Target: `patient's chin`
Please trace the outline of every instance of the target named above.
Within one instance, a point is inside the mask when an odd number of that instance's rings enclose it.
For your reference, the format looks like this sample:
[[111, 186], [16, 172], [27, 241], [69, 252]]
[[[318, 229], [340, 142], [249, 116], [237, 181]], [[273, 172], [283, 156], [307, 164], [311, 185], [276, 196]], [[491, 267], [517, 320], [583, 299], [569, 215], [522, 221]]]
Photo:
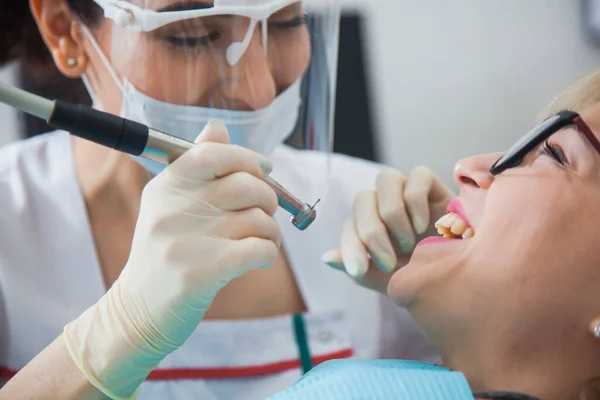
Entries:
[[420, 263], [413, 263], [412, 259], [409, 264], [394, 273], [388, 284], [387, 292], [388, 296], [395, 304], [408, 310], [427, 292], [426, 288], [434, 286], [441, 277], [439, 271], [435, 270], [444, 267], [441, 263], [428, 263], [424, 265]]
[[445, 287], [453, 281], [452, 277], [459, 273], [467, 248], [464, 243], [458, 243], [418, 247], [413, 254], [409, 263], [394, 274], [390, 280], [387, 290], [388, 297], [399, 306], [410, 310], [414, 304], [426, 298], [429, 292], [439, 294], [445, 292]]

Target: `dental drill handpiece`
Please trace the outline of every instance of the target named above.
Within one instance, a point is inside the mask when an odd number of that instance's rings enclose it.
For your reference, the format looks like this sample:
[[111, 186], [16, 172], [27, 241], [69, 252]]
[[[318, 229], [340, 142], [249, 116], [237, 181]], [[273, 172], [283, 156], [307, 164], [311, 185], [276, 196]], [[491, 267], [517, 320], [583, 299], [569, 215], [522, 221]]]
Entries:
[[[129, 154], [143, 157], [167, 164], [172, 162], [188, 150], [194, 146], [194, 144], [163, 132], [158, 131], [139, 123], [81, 105], [77, 105], [59, 100], [52, 101], [0, 82], [0, 102], [42, 119], [55, 128], [64, 130], [74, 135]], [[265, 181], [275, 192], [278, 198], [279, 206], [291, 214], [291, 223], [297, 228], [302, 231], [309, 227], [316, 218], [315, 205], [311, 206], [301, 201], [272, 178], [266, 176]]]
[[[168, 163], [172, 162], [181, 155], [194, 146], [193, 143], [186, 141], [153, 129], [149, 127], [148, 132], [148, 140], [141, 156], [161, 162]], [[291, 223], [300, 230], [304, 230], [309, 227], [316, 218], [316, 212], [315, 207], [319, 200], [312, 206], [302, 202], [272, 178], [267, 176], [264, 180], [275, 192], [278, 198], [278, 202], [279, 206], [291, 214]]]

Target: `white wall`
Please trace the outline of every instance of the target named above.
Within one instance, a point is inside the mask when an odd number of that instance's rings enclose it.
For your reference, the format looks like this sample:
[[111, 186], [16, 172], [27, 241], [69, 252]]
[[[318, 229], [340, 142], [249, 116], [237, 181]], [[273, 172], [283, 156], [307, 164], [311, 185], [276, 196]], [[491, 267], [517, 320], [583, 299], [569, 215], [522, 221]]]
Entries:
[[528, 128], [538, 112], [566, 82], [584, 72], [600, 65], [600, 49], [585, 43], [580, 19], [578, 0], [343, 0], [348, 7], [362, 9], [366, 17], [370, 62], [369, 68], [378, 130], [382, 135], [379, 145], [380, 153], [386, 162], [405, 171], [419, 164], [429, 165], [447, 181], [451, 181], [451, 170], [455, 160], [468, 155], [488, 151], [503, 151]]
[[[18, 125], [17, 114], [12, 109], [0, 103], [0, 146], [16, 139], [18, 134]], [[5, 68], [0, 68], [0, 82], [10, 84], [14, 84], [15, 78], [15, 66], [13, 65]]]

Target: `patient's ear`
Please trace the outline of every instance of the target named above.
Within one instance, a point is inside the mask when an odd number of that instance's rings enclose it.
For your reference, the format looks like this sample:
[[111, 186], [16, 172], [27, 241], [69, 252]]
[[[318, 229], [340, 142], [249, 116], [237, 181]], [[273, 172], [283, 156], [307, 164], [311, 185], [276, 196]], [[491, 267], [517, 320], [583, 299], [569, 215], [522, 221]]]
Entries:
[[595, 378], [590, 381], [585, 383], [580, 389], [578, 400], [600, 400], [600, 378]]

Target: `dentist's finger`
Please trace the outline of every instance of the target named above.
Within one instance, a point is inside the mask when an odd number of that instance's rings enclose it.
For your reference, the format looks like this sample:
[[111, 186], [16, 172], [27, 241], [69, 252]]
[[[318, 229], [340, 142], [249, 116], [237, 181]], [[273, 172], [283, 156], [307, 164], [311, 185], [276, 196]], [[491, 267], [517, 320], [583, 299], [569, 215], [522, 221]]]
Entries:
[[204, 182], [218, 179], [237, 172], [245, 172], [261, 179], [270, 174], [273, 168], [272, 162], [265, 157], [249, 149], [234, 145], [211, 142], [203, 142], [197, 144], [168, 166], [166, 171], [175, 176], [192, 184], [196, 184], [200, 181]]
[[[387, 294], [387, 287], [392, 275], [391, 273], [386, 273], [377, 268], [374, 263], [370, 262], [367, 271], [361, 279], [358, 280], [354, 279], [362, 286], [377, 291], [383, 294]], [[347, 273], [343, 263], [341, 251], [338, 249], [334, 249], [325, 253], [322, 257], [323, 262], [331, 268]]]
[[446, 203], [452, 198], [452, 192], [430, 169], [420, 166], [412, 170], [407, 181], [404, 193], [404, 197], [407, 209], [417, 234], [422, 234], [432, 225], [430, 210], [433, 206], [439, 206], [439, 203]]
[[384, 272], [391, 272], [396, 266], [397, 261], [395, 251], [387, 229], [380, 216], [378, 205], [378, 194], [374, 191], [362, 191], [356, 197], [353, 205], [354, 225], [357, 234], [361, 241], [367, 249], [374, 263]]
[[222, 120], [217, 119], [213, 119], [207, 123], [202, 131], [194, 141], [195, 145], [196, 144], [207, 142], [219, 143], [224, 144], [229, 144], [230, 140], [227, 127]]
[[402, 252], [409, 253], [414, 249], [416, 239], [412, 224], [407, 211], [403, 195], [405, 189], [406, 179], [404, 175], [395, 169], [390, 168], [386, 168], [381, 171], [376, 180], [377, 196], [379, 212], [381, 217], [392, 237]]
[[367, 273], [369, 266], [369, 260], [367, 250], [356, 232], [353, 221], [349, 221], [343, 227], [340, 246], [342, 262], [347, 273], [354, 279], [360, 279]]

